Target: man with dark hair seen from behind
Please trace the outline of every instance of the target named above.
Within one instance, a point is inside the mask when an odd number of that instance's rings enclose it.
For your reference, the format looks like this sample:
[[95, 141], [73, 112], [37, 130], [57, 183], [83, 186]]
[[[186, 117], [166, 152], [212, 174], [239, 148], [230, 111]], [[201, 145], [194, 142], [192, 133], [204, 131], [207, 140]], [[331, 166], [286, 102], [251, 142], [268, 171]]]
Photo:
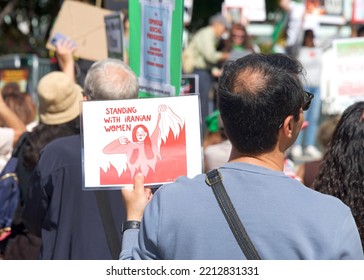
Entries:
[[[304, 91], [302, 66], [296, 59], [283, 54], [251, 54], [233, 62], [225, 67], [219, 82], [219, 108], [226, 133], [232, 144], [232, 149], [229, 162], [219, 168], [225, 188], [254, 246], [262, 259], [325, 259], [364, 259], [359, 234], [349, 207], [334, 197], [321, 194], [303, 185], [298, 181], [283, 174], [285, 151], [295, 142], [304, 120], [303, 111], [308, 109], [312, 96]], [[245, 258], [235, 239], [211, 189], [206, 183], [204, 173], [193, 178], [181, 177], [173, 183], [161, 187], [152, 195], [151, 189], [143, 187], [144, 177], [138, 173], [132, 190], [123, 189], [122, 193], [127, 213], [127, 220], [136, 222], [124, 224], [123, 244], [120, 259], [214, 259], [233, 260]]]
[[[114, 190], [82, 191], [81, 135], [67, 137], [61, 138], [50, 143], [44, 149], [31, 181], [28, 198], [23, 215], [24, 222], [31, 232], [42, 237], [41, 259], [112, 259], [99, 210], [96, 196], [96, 192], [105, 192], [111, 208], [119, 239], [121, 240], [120, 221], [125, 220], [125, 210], [119, 192]], [[113, 100], [137, 98], [138, 90], [138, 84], [137, 77], [127, 65], [120, 60], [112, 59], [105, 59], [93, 64], [86, 75], [84, 89], [84, 100]]]

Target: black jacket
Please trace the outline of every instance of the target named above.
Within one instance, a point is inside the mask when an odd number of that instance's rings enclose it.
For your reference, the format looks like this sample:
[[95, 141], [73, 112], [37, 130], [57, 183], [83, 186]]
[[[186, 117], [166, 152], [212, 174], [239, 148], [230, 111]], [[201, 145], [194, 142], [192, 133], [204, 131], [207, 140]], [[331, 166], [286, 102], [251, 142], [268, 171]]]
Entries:
[[[42, 240], [41, 259], [92, 259], [103, 260], [112, 259], [102, 222], [95, 193], [101, 191], [86, 191], [82, 189], [81, 137], [77, 135], [57, 139], [48, 144], [43, 150], [37, 167], [32, 176], [23, 216], [24, 224], [34, 234], [41, 234]], [[120, 190], [106, 190], [107, 193], [119, 239], [121, 240], [121, 234], [120, 230], [122, 222], [125, 221], [125, 211], [122, 201]]]

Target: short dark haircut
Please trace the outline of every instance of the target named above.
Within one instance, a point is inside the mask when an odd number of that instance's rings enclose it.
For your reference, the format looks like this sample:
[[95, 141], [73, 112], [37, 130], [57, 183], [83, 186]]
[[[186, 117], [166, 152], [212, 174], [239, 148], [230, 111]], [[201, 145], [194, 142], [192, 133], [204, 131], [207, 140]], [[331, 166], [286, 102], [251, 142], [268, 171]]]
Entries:
[[295, 120], [299, 119], [300, 110], [304, 101], [304, 89], [303, 85], [304, 71], [302, 66], [299, 61], [292, 57], [282, 54], [250, 54], [228, 64], [224, 68], [223, 73], [219, 81], [218, 100], [218, 105], [224, 125], [226, 133], [232, 144], [238, 151], [244, 155], [258, 155], [272, 150], [276, 144], [280, 126], [287, 116], [293, 115]]

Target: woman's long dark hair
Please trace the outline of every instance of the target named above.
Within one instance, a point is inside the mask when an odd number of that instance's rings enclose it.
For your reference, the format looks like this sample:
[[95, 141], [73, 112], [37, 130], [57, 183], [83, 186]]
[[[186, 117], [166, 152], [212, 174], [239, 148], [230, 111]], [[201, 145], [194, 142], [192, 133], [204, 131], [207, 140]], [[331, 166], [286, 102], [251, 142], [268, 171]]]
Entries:
[[322, 162], [319, 173], [313, 184], [313, 188], [320, 192], [332, 195], [342, 200], [346, 205], [350, 207], [357, 224], [363, 246], [364, 246], [364, 102], [357, 102], [346, 109], [343, 114], [335, 130], [330, 144]]
[[47, 144], [52, 141], [58, 138], [73, 135], [80, 133], [80, 121], [79, 116], [69, 122], [63, 124], [57, 125], [49, 125], [41, 123], [34, 128], [32, 132], [29, 133], [27, 140], [24, 144], [25, 145], [23, 151], [24, 161], [23, 163], [25, 167], [30, 168], [34, 168], [38, 161], [41, 149]]

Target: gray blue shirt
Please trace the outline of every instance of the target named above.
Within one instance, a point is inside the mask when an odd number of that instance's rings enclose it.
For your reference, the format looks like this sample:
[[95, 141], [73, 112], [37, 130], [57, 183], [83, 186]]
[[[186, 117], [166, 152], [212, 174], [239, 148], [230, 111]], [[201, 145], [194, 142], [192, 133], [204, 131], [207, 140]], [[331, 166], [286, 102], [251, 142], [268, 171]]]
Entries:
[[[225, 187], [253, 243], [262, 259], [271, 260], [310, 259], [363, 259], [363, 253], [358, 231], [350, 209], [343, 203], [334, 197], [322, 194], [306, 187], [296, 180], [288, 177], [283, 173], [258, 166], [244, 163], [227, 163], [220, 169]], [[245, 259], [230, 229], [211, 189], [205, 184], [205, 176], [201, 174], [192, 179], [181, 177], [175, 182], [161, 187], [146, 208], [140, 230], [131, 229], [124, 232], [121, 259], [191, 259], [204, 260], [215, 259], [228, 260]]]

